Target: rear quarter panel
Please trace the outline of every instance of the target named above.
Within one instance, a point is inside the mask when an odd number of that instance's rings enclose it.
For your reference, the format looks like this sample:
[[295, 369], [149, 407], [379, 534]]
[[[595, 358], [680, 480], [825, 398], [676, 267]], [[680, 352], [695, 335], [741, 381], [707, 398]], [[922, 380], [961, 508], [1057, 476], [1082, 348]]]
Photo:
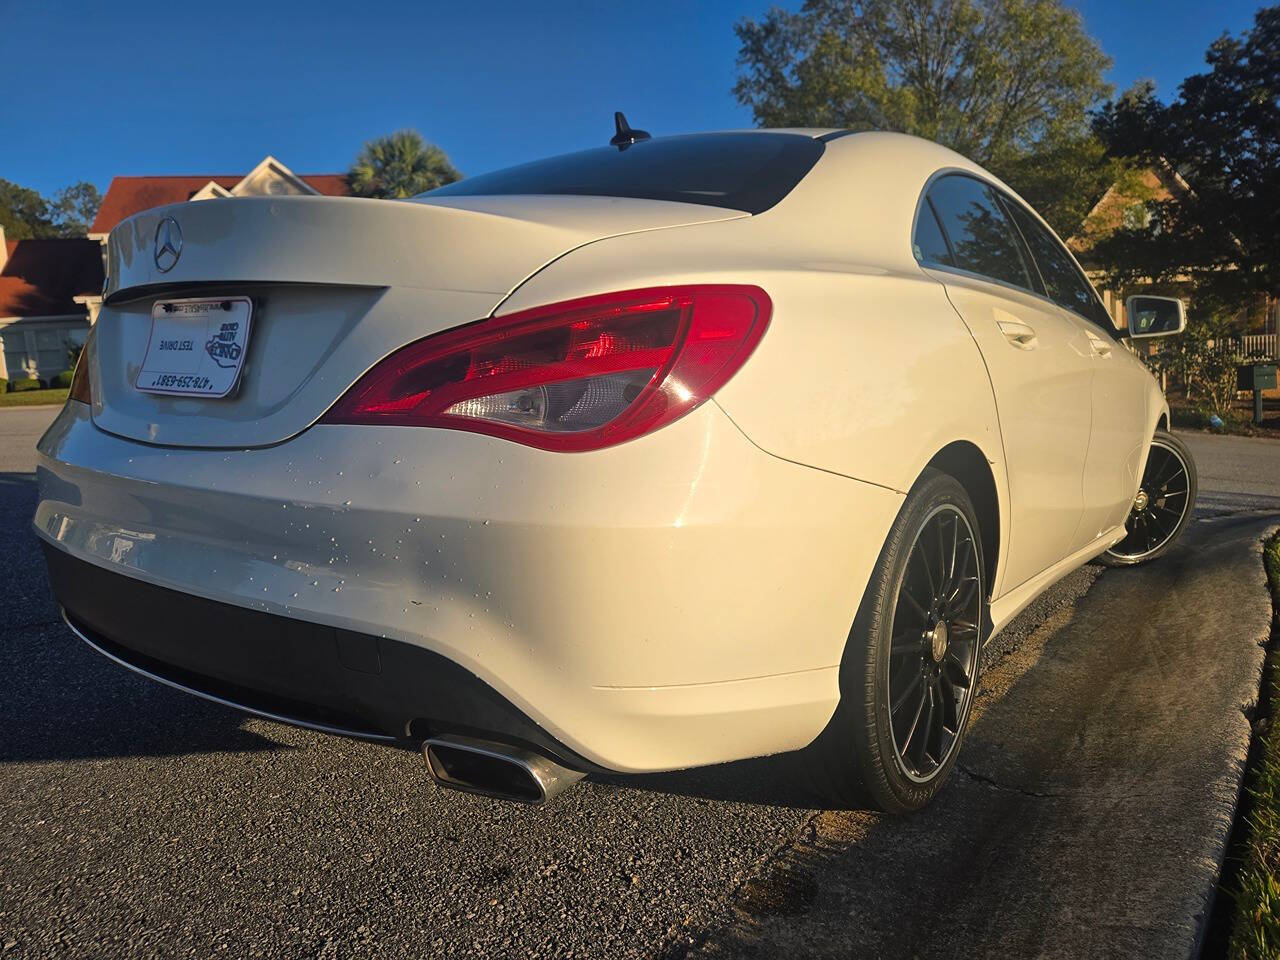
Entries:
[[832, 258], [829, 239], [818, 233], [789, 233], [784, 247], [767, 213], [751, 219], [630, 235], [590, 244], [557, 261], [524, 284], [498, 310], [502, 313], [605, 291], [678, 283], [747, 283], [761, 286], [774, 302], [770, 327], [752, 357], [714, 399], [753, 443], [774, 456], [905, 493], [939, 450], [958, 439], [975, 444], [991, 465], [1002, 515], [1001, 544], [1006, 543], [1007, 492], [998, 422], [990, 382], [977, 345], [947, 299], [943, 287], [914, 266], [900, 270]]

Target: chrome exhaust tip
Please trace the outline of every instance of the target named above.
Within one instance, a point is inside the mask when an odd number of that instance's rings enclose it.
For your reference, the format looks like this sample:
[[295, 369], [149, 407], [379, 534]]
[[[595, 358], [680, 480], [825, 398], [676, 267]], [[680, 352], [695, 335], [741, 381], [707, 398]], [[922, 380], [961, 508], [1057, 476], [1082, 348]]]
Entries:
[[422, 749], [428, 771], [437, 785], [495, 798], [535, 805], [541, 805], [573, 786], [584, 776], [583, 772], [569, 769], [543, 756], [521, 748], [462, 736], [446, 735], [425, 740]]

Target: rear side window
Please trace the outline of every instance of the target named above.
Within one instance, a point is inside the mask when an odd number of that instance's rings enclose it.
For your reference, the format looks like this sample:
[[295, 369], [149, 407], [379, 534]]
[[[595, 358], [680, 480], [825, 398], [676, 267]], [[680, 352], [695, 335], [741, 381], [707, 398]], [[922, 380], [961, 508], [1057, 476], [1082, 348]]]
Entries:
[[1064, 247], [1026, 210], [1011, 199], [1006, 199], [1005, 204], [1011, 212], [1029, 247], [1044, 283], [1046, 296], [1060, 307], [1073, 311], [1110, 331], [1115, 329], [1111, 319]]
[[916, 258], [922, 262], [954, 266], [950, 252], [930, 202], [926, 199], [919, 211], [913, 243], [913, 251]]
[[949, 243], [955, 266], [979, 275], [1029, 290], [1036, 289], [1013, 225], [987, 186], [974, 178], [960, 175], [942, 177], [932, 185], [927, 196]]
[[804, 135], [775, 133], [731, 133], [682, 136], [639, 141], [621, 150], [610, 146], [554, 157], [469, 178], [427, 192], [423, 197], [536, 194], [541, 195], [579, 195], [676, 201], [760, 213], [782, 200], [814, 166], [826, 147], [823, 142]]

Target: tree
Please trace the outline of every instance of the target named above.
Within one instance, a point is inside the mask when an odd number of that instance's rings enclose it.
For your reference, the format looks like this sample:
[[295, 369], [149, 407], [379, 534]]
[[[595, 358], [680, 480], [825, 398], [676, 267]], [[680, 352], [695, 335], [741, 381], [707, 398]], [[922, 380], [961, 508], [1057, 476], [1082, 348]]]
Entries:
[[36, 191], [0, 179], [0, 223], [8, 239], [15, 240], [19, 239], [85, 236], [101, 202], [100, 194], [93, 184], [82, 181], [58, 191], [51, 202]]
[[1060, 138], [1001, 163], [993, 165], [993, 169], [1007, 182], [1065, 239], [1074, 235], [1096, 203], [1111, 186], [1128, 178], [1131, 172], [1121, 160], [1109, 156], [1104, 145], [1094, 136], [1083, 135]]
[[417, 131], [403, 130], [366, 144], [349, 172], [349, 181], [352, 191], [358, 196], [382, 198], [404, 198], [459, 180], [462, 176], [452, 165], [444, 151], [436, 145], [427, 143]]
[[84, 237], [93, 221], [101, 203], [101, 196], [95, 185], [85, 181], [81, 181], [58, 191], [49, 205], [58, 235], [64, 237]]
[[1112, 90], [1101, 78], [1110, 61], [1084, 30], [1079, 14], [1054, 0], [807, 0], [798, 13], [772, 8], [761, 21], [741, 20], [734, 28], [741, 43], [736, 98], [752, 110], [757, 123], [767, 126], [810, 126], [892, 130], [919, 135], [950, 147], [993, 170], [1036, 204], [1060, 233], [1070, 233], [1108, 185], [1102, 149], [1092, 140], [1087, 111]]
[[36, 191], [0, 178], [0, 225], [4, 230], [7, 239], [14, 240], [55, 236], [56, 232], [49, 209], [48, 202]]
[[1252, 28], [1240, 39], [1224, 35], [1205, 54], [1210, 71], [1184, 79], [1176, 99], [1167, 106], [1156, 99], [1151, 84], [1140, 86], [1100, 111], [1094, 127], [1115, 156], [1150, 165], [1163, 165], [1183, 178], [1187, 186], [1168, 199], [1151, 203], [1149, 222], [1129, 224], [1095, 247], [1094, 254], [1108, 264], [1114, 285], [1123, 286], [1139, 280], [1169, 281], [1180, 276], [1191, 283], [1194, 299], [1207, 312], [1242, 304], [1254, 296], [1280, 294], [1280, 5], [1257, 10]]

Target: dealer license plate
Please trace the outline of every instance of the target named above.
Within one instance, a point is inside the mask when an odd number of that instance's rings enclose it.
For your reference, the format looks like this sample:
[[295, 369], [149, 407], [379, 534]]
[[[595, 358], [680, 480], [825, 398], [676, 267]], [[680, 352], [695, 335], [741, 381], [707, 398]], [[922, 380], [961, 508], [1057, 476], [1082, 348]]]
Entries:
[[233, 393], [238, 383], [246, 355], [253, 304], [248, 296], [210, 299], [181, 299], [156, 302], [152, 308], [151, 334], [135, 386], [140, 391], [157, 394], [223, 398]]

